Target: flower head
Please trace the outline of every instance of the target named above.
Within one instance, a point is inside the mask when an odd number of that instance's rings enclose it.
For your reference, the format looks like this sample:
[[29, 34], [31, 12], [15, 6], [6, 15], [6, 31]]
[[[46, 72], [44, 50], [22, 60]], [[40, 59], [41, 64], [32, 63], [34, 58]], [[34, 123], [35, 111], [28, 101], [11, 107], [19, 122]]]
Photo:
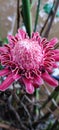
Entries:
[[56, 62], [57, 61], [59, 60], [59, 50], [54, 50], [54, 46], [57, 42], [58, 40], [55, 38], [48, 42], [46, 38], [41, 38], [38, 32], [32, 34], [32, 36], [30, 39], [28, 36], [23, 30], [19, 29], [17, 34], [14, 36], [9, 35], [8, 38], [9, 42], [10, 43], [6, 45], [6, 44], [2, 47], [0, 47], [0, 59], [1, 63], [4, 68], [3, 70], [0, 70], [0, 76], [6, 76], [6, 78], [0, 86], [0, 90], [3, 91], [7, 89], [15, 80], [19, 80], [23, 82], [26, 88], [26, 90], [28, 93], [32, 93], [34, 92], [34, 88], [36, 88], [43, 84], [45, 80], [50, 86], [52, 86], [56, 87], [58, 84], [58, 83], [55, 79], [50, 76], [52, 75], [50, 75], [54, 67], [57, 67]]

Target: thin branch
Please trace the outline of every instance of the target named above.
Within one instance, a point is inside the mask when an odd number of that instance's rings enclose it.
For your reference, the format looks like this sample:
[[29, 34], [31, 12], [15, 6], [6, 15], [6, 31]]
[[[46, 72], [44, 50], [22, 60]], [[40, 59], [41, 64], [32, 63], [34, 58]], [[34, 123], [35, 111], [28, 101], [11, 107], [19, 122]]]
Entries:
[[54, 18], [56, 14], [57, 9], [59, 5], [59, 0], [55, 1], [55, 7], [52, 14], [50, 21], [47, 28], [45, 32], [44, 37], [48, 37], [48, 35], [50, 31]]
[[40, 32], [40, 35], [42, 35], [42, 33], [44, 30], [49, 20], [52, 15], [52, 10], [55, 3], [55, 0], [54, 0], [53, 5], [49, 14], [48, 15], [48, 16]]
[[[52, 97], [51, 101], [55, 106], [56, 107], [59, 109], [59, 107], [55, 100], [54, 101], [54, 97]], [[46, 85], [45, 83], [44, 86], [47, 92], [47, 95], [50, 96], [51, 94]], [[58, 94], [57, 93], [57, 95], [58, 95]]]
[[40, 4], [40, 0], [38, 0], [38, 3], [36, 13], [35, 23], [34, 28], [34, 33], [36, 30], [38, 21], [39, 11]]
[[40, 32], [40, 35], [42, 35], [42, 33], [44, 30], [46, 26], [51, 15], [51, 10], [45, 22], [43, 27], [42, 28]]
[[[40, 108], [40, 110], [45, 107], [45, 105], [49, 103], [50, 102], [53, 97], [54, 99], [55, 94], [59, 91], [59, 87], [56, 87], [54, 91], [49, 95], [47, 99], [44, 103]], [[55, 107], [57, 108], [56, 105]], [[58, 108], [59, 108], [59, 107], [58, 106]]]
[[19, 27], [20, 15], [20, 13], [19, 10], [20, 12], [19, 7], [19, 0], [17, 0], [17, 31]]
[[12, 105], [11, 102], [12, 96], [10, 96], [8, 100], [8, 104], [9, 110], [11, 110], [14, 114], [17, 120], [20, 124], [21, 128], [24, 128], [22, 129], [26, 130], [26, 127], [25, 126], [21, 121], [20, 115], [18, 113]]

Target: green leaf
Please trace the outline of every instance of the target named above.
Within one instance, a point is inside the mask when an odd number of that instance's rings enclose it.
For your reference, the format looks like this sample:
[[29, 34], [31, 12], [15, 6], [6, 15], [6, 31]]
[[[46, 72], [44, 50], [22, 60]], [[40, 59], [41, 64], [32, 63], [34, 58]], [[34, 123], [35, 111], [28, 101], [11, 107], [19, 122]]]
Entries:
[[31, 7], [32, 8], [36, 1], [37, 0], [32, 0]]
[[8, 45], [8, 40], [9, 39], [5, 38], [3, 39], [3, 43], [7, 43]]
[[40, 0], [38, 0], [38, 3], [36, 13], [35, 24], [34, 29], [34, 33], [36, 31], [37, 23], [38, 23], [39, 11], [40, 4]]
[[29, 36], [31, 36], [32, 30], [32, 21], [31, 12], [30, 8], [31, 10], [30, 4], [30, 0], [22, 0], [22, 4], [23, 14], [23, 19], [26, 29], [27, 32]]

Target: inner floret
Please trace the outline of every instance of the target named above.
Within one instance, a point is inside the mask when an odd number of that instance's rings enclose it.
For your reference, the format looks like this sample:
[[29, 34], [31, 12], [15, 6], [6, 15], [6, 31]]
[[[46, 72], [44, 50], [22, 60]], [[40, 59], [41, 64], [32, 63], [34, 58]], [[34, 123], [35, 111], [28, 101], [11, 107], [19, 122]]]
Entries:
[[39, 69], [39, 65], [42, 63], [43, 55], [41, 46], [38, 44], [38, 42], [26, 39], [24, 40], [21, 41], [21, 40], [16, 43], [13, 49], [13, 61], [14, 61], [18, 64], [21, 69], [31, 70], [34, 69]]

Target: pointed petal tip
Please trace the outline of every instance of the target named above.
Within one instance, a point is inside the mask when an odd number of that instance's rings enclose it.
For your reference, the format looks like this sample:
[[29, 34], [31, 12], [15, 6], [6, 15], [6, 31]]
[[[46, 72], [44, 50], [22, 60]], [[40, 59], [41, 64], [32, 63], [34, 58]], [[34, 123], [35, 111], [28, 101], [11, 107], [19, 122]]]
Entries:
[[9, 88], [9, 87], [14, 81], [13, 76], [12, 78], [12, 74], [10, 74], [2, 83], [0, 86], [0, 90], [3, 91], [4, 91]]
[[12, 35], [8, 34], [7, 39], [10, 40], [12, 39]]
[[23, 79], [24, 85], [25, 83], [26, 91], [28, 94], [33, 94], [34, 92], [34, 87], [31, 82], [31, 81], [27, 79]]
[[49, 45], [55, 46], [55, 44], [59, 42], [58, 38], [54, 37], [55, 38], [51, 39], [49, 43], [51, 44]]
[[42, 79], [43, 77], [44, 81], [48, 82], [46, 83], [53, 87], [57, 87], [58, 85], [58, 81], [48, 74], [48, 72], [46, 72], [42, 74]]
[[29, 88], [29, 86], [26, 86], [26, 92], [29, 94], [33, 94], [34, 92], [34, 88], [31, 84]]
[[36, 77], [36, 79], [35, 77], [33, 82], [34, 86], [38, 86], [36, 88], [42, 85], [43, 84], [43, 80], [40, 75]]
[[2, 88], [1, 86], [0, 91], [3, 92], [5, 91], [9, 88]]
[[10, 74], [10, 70], [8, 69], [2, 69], [4, 70], [0, 70], [0, 76], [4, 76], [8, 75], [9, 72]]

